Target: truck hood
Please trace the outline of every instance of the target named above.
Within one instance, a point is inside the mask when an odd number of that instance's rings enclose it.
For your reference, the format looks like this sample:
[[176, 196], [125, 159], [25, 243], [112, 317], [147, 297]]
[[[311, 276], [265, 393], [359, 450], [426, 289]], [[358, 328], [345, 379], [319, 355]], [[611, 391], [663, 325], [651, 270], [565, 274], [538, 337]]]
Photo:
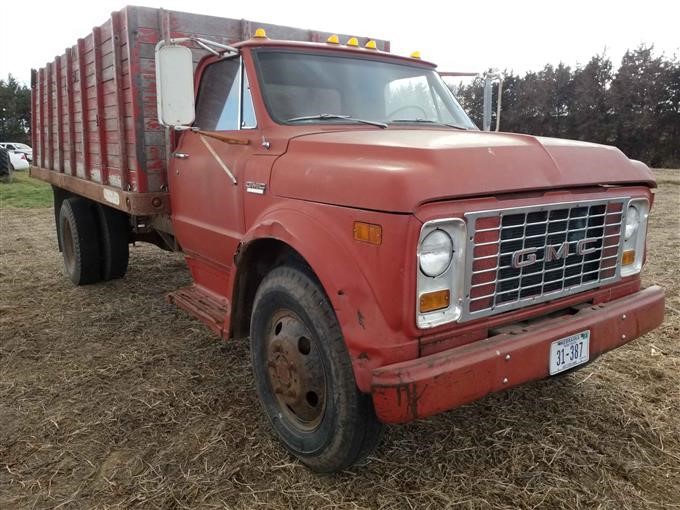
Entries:
[[303, 135], [291, 140], [286, 153], [277, 160], [272, 173], [271, 191], [280, 196], [337, 205], [390, 212], [412, 213], [423, 203], [449, 199], [523, 191], [614, 184], [642, 183], [651, 186], [655, 185], [654, 176], [644, 164], [630, 160], [619, 150], [613, 147], [567, 140], [536, 137], [518, 134], [422, 129], [388, 129], [382, 130], [336, 131]]

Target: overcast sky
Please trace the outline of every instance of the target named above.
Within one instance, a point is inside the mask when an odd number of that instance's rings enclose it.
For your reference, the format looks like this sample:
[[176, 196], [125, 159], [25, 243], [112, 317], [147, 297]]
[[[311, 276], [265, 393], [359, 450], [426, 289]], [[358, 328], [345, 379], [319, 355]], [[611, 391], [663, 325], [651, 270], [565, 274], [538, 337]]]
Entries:
[[[612, 1], [608, 0], [566, 1], [491, 0], [382, 2], [378, 1], [326, 0], [321, 1], [263, 0], [235, 2], [200, 0], [183, 1], [177, 0], [137, 0], [134, 4], [278, 24], [283, 24], [323, 31], [338, 32], [389, 39], [394, 53], [407, 54], [419, 49], [424, 59], [437, 63], [442, 71], [480, 71], [492, 67], [520, 72], [539, 69], [546, 63], [584, 64], [595, 54], [605, 51], [617, 65], [626, 49], [635, 47], [642, 43], [654, 44], [658, 53], [665, 52], [668, 56], [680, 54], [680, 0]], [[0, 78], [6, 78], [9, 73], [28, 84], [31, 69], [40, 67], [106, 20], [112, 11], [120, 9], [126, 0], [54, 1], [31, 0], [16, 4], [16, 9], [3, 9], [0, 37]]]

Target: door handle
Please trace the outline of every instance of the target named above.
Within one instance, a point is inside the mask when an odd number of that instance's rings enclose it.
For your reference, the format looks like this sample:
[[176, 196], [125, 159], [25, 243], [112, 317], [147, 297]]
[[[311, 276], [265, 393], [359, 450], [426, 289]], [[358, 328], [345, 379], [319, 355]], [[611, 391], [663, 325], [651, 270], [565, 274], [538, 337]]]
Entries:
[[183, 153], [174, 152], [173, 155], [174, 158], [181, 159], [187, 159], [189, 158], [189, 154]]

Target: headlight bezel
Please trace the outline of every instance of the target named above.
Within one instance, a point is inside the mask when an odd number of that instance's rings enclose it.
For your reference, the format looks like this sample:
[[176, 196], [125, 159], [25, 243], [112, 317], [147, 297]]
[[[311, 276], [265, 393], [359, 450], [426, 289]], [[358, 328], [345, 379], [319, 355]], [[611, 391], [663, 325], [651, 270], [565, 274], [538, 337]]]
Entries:
[[[619, 260], [620, 268], [620, 276], [623, 278], [639, 274], [642, 268], [644, 259], [646, 246], [647, 226], [650, 207], [649, 199], [645, 198], [633, 198], [626, 203], [625, 215], [621, 223], [621, 256]], [[638, 223], [634, 232], [629, 236], [627, 236], [628, 219], [631, 208], [637, 209], [638, 219]], [[622, 265], [622, 259], [623, 253], [629, 250], [635, 250], [635, 257], [632, 264]]]
[[[456, 321], [461, 317], [464, 288], [465, 258], [467, 231], [466, 222], [460, 218], [445, 218], [426, 222], [422, 225], [416, 252], [416, 261], [417, 283], [415, 306], [416, 324], [419, 329], [427, 329]], [[436, 276], [430, 276], [423, 272], [420, 259], [422, 243], [428, 236], [437, 230], [441, 230], [448, 235], [452, 243], [451, 259], [443, 272]], [[451, 292], [448, 307], [430, 312], [421, 313], [419, 306], [421, 297], [425, 294], [447, 289]]]

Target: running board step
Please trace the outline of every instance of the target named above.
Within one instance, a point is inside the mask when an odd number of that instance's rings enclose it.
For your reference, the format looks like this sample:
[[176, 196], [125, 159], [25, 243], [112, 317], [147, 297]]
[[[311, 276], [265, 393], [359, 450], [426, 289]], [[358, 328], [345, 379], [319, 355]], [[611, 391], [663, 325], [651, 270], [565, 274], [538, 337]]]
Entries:
[[170, 293], [166, 297], [166, 301], [173, 304], [186, 311], [203, 322], [213, 332], [222, 337], [226, 332], [226, 321], [230, 312], [228, 301], [195, 285], [182, 288]]

